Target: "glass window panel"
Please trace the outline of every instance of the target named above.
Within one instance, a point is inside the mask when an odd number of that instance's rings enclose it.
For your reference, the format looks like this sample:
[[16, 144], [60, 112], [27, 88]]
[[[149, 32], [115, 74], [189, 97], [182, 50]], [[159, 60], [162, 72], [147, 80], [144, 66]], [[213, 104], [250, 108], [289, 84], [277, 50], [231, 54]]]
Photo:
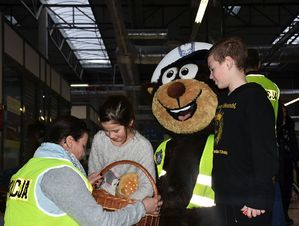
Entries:
[[[290, 25], [286, 27], [282, 33], [274, 40], [272, 44], [275, 44], [287, 34], [296, 24], [297, 23], [299, 23], [299, 15], [297, 15], [294, 20], [290, 23]], [[291, 44], [295, 45], [299, 43], [299, 33], [295, 33], [294, 35], [287, 40], [287, 44]]]
[[[83, 67], [90, 67], [91, 65], [94, 67], [111, 67], [111, 63], [104, 44], [102, 38], [91, 9], [90, 7], [85, 6], [89, 4], [88, 0], [75, 0], [71, 1], [51, 0], [47, 0], [47, 4], [58, 4], [62, 6], [60, 7], [55, 6], [50, 8], [53, 12], [50, 14], [54, 21], [62, 26], [61, 30], [63, 35], [64, 35]], [[80, 5], [85, 5], [84, 7], [80, 7]], [[69, 6], [63, 6], [67, 4]], [[66, 28], [69, 26], [71, 28]]]

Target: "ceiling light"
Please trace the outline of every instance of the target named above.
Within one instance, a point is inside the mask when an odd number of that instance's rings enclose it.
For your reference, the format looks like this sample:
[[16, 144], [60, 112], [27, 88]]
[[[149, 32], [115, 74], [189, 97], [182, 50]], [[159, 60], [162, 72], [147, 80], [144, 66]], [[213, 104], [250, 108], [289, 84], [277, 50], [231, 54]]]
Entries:
[[72, 84], [69, 86], [74, 87], [87, 87], [90, 85], [86, 84]]
[[197, 23], [201, 23], [202, 20], [207, 6], [209, 1], [210, 0], [201, 0], [197, 13], [195, 21]]
[[284, 104], [286, 106], [290, 105], [298, 101], [299, 101], [299, 98], [295, 98], [297, 99], [294, 99]]

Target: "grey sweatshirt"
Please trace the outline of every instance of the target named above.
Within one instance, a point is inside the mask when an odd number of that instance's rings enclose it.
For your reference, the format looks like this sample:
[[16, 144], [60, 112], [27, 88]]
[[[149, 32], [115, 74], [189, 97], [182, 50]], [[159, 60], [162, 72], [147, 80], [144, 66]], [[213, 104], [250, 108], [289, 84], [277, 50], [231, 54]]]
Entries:
[[[93, 138], [92, 146], [88, 162], [89, 174], [94, 172], [98, 172], [106, 166], [111, 163], [120, 160], [131, 160], [139, 163], [144, 166], [155, 180], [155, 168], [153, 156], [153, 149], [151, 143], [143, 136], [137, 131], [136, 132], [133, 138], [129, 141], [124, 146], [118, 147], [112, 144], [110, 138], [105, 135], [104, 131], [100, 130]], [[138, 190], [129, 198], [140, 200], [148, 196], [151, 197], [153, 194], [153, 189], [151, 184], [149, 180], [141, 170], [132, 165], [119, 165], [112, 168], [111, 170], [116, 177], [120, 177], [122, 175], [126, 173], [133, 172], [138, 172], [139, 184]]]
[[[145, 209], [142, 203], [138, 202], [135, 204], [114, 212], [110, 212], [104, 211], [102, 207], [98, 205], [87, 188], [83, 180], [75, 171], [68, 167], [63, 167], [50, 170], [44, 174], [41, 180], [41, 190], [46, 197], [51, 201], [60, 209], [75, 219], [81, 226], [128, 226], [137, 223], [145, 214]], [[72, 162], [74, 161], [64, 149], [59, 145], [48, 143], [43, 143], [40, 148], [36, 152], [34, 157], [52, 157], [65, 159]], [[80, 163], [76, 162], [75, 165]]]

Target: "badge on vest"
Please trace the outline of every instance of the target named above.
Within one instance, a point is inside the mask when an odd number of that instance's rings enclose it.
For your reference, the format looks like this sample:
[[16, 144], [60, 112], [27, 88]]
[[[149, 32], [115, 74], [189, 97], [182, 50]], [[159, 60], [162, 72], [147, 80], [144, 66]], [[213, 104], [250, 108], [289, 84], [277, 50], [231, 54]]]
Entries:
[[161, 163], [162, 159], [162, 151], [158, 151], [155, 155], [156, 163], [159, 165]]
[[25, 202], [28, 198], [28, 193], [31, 182], [31, 180], [21, 179], [23, 178], [18, 178], [14, 180], [11, 180], [9, 187], [8, 196], [8, 198], [15, 199], [24, 200]]
[[274, 101], [278, 100], [278, 93], [274, 90], [270, 90], [268, 89], [266, 90], [267, 94], [269, 100]]

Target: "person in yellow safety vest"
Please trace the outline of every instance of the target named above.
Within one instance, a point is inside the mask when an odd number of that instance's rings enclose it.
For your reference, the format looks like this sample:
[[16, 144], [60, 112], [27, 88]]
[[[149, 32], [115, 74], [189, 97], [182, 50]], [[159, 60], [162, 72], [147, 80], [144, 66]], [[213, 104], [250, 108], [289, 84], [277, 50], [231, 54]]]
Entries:
[[269, 79], [263, 75], [258, 73], [251, 73], [247, 75], [246, 74], [246, 78], [247, 82], [254, 82], [259, 84], [264, 88], [267, 93], [268, 98], [270, 101], [273, 107], [275, 116], [275, 120], [277, 120], [278, 109], [279, 103], [280, 90], [276, 84]]
[[260, 84], [265, 90], [267, 93], [268, 98], [270, 101], [272, 105], [274, 111], [275, 117], [276, 122], [277, 120], [278, 110], [279, 104], [280, 90], [276, 84], [272, 81], [262, 74], [258, 72], [260, 65], [259, 58], [257, 50], [253, 49], [248, 49], [248, 55], [246, 71], [246, 81], [248, 82], [252, 82]]
[[[246, 69], [246, 82], [252, 82], [256, 83], [260, 85], [264, 88], [267, 93], [267, 96], [272, 105], [274, 112], [275, 118], [275, 122], [277, 125], [277, 121], [279, 105], [280, 90], [276, 84], [265, 76], [259, 73], [260, 68], [260, 64], [261, 64], [258, 51], [255, 49], [248, 49], [248, 55]], [[275, 188], [275, 199], [273, 207], [272, 216], [272, 226], [276, 226], [285, 225], [286, 223], [284, 218], [288, 219], [287, 214], [283, 213], [283, 206], [281, 196], [282, 195], [280, 187], [278, 181], [276, 181]], [[287, 210], [284, 211], [287, 213]]]
[[[215, 205], [214, 200], [214, 192], [211, 187], [211, 179], [213, 159], [214, 139], [214, 135], [209, 135], [209, 136], [206, 142], [205, 147], [200, 160], [199, 167], [199, 173], [194, 187], [192, 196], [190, 202], [186, 208], [205, 207], [210, 207]], [[168, 173], [163, 170], [164, 161], [165, 157], [165, 152], [167, 144], [171, 139], [167, 139], [159, 145], [155, 153], [155, 160], [157, 167], [157, 172], [159, 178]]]
[[53, 121], [48, 132], [47, 142], [42, 143], [35, 153], [33, 158], [28, 161], [11, 179], [8, 193], [5, 213], [4, 218], [5, 226], [73, 226], [77, 225], [86, 226], [99, 226], [97, 225], [116, 226], [118, 225], [127, 226], [135, 224], [147, 213], [156, 213], [162, 204], [159, 196], [151, 198], [146, 198], [124, 208], [119, 211], [111, 212], [104, 211], [101, 205], [98, 205], [92, 195], [92, 185], [96, 185], [101, 182], [102, 176], [98, 173], [91, 174], [87, 179], [85, 171], [79, 160], [83, 158], [88, 138], [88, 129], [85, 122], [73, 116], [61, 116]]
[[[10, 187], [8, 194], [7, 211], [5, 215], [5, 221], [6, 225], [35, 225], [35, 222], [42, 222], [43, 226], [52, 225], [66, 225], [70, 226], [79, 224], [75, 220], [53, 204], [49, 205], [41, 200], [46, 200], [46, 197], [38, 198], [38, 197], [42, 196], [40, 187], [41, 179], [48, 170], [64, 167], [68, 167], [75, 171], [82, 179], [90, 193], [92, 190], [92, 186], [87, 179], [78, 169], [74, 167], [72, 163], [66, 160], [51, 158], [32, 158], [26, 165], [11, 178]], [[18, 213], [18, 217], [14, 217], [14, 213]], [[53, 210], [50, 210], [49, 206], [51, 206]]]

